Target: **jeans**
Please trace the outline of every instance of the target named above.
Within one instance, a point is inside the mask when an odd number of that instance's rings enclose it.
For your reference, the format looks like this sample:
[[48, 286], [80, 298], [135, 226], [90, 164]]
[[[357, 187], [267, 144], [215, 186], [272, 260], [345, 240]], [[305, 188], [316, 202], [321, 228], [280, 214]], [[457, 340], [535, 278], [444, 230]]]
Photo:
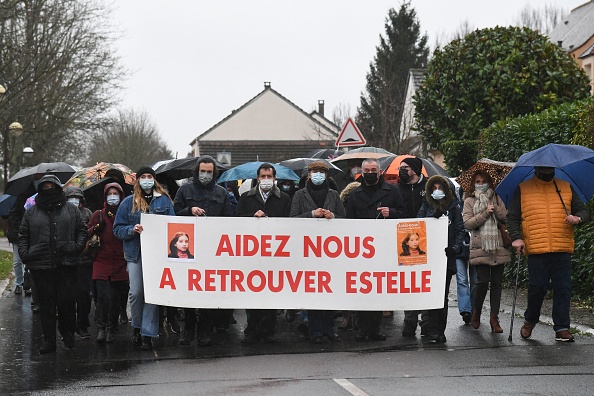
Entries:
[[472, 311], [470, 295], [469, 273], [468, 270], [468, 260], [466, 259], [456, 258], [456, 269], [457, 291], [457, 296], [459, 313], [467, 312], [469, 313]]
[[137, 262], [127, 262], [130, 286], [129, 299], [131, 315], [131, 324], [133, 328], [139, 328], [142, 336], [158, 337], [159, 317], [159, 306], [151, 304], [145, 303], [144, 296], [142, 264], [142, 260], [140, 257]]
[[15, 286], [23, 286], [24, 278], [23, 264], [19, 254], [18, 251], [18, 244], [13, 244], [13, 265], [15, 276]]
[[538, 323], [541, 311], [542, 304], [550, 283], [553, 290], [553, 302], [552, 315], [555, 331], [569, 330], [570, 326], [570, 317], [569, 313], [570, 309], [571, 285], [571, 254], [567, 253], [543, 253], [545, 254], [529, 255], [527, 259], [528, 264], [529, 280], [527, 308], [525, 312], [525, 320], [530, 323], [534, 324]]

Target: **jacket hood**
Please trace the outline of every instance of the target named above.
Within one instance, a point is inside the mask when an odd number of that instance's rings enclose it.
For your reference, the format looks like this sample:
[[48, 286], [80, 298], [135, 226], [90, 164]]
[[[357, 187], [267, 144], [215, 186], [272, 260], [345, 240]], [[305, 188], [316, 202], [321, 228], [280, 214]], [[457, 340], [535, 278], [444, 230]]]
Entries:
[[67, 198], [71, 197], [75, 197], [84, 198], [83, 192], [82, 191], [79, 187], [73, 186], [68, 186], [64, 188], [64, 192]]
[[50, 182], [55, 184], [61, 189], [63, 186], [58, 177], [52, 174], [45, 174], [39, 181], [37, 191], [39, 191], [39, 187], [45, 182]]
[[350, 183], [341, 191], [340, 196], [341, 201], [344, 202], [345, 200], [351, 192], [361, 185], [361, 183], [357, 181], [355, 181]]
[[[425, 189], [427, 202], [434, 208], [438, 209], [445, 213], [449, 207], [451, 203], [454, 198], [454, 193], [451, 186], [450, 181], [444, 177], [439, 175], [434, 175], [428, 179]], [[441, 185], [445, 194], [444, 198], [440, 200], [436, 200], [430, 195], [433, 191], [433, 186], [438, 183]]]

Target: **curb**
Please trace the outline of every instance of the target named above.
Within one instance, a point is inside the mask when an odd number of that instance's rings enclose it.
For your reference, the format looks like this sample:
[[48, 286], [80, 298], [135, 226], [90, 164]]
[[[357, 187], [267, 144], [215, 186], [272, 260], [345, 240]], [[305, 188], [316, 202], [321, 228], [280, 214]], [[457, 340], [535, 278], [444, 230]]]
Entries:
[[[572, 324], [571, 327], [577, 329], [581, 333], [587, 334], [594, 337], [594, 328], [585, 325], [579, 324]], [[551, 326], [555, 325], [554, 324], [552, 317], [541, 315], [540, 318], [539, 323], [545, 324]], [[501, 305], [500, 312], [508, 314], [511, 316], [512, 311], [512, 307], [508, 306]], [[516, 306], [516, 318], [521, 318], [523, 321], [523, 316], [518, 314], [518, 306]], [[525, 308], [520, 308], [520, 310], [525, 310]]]

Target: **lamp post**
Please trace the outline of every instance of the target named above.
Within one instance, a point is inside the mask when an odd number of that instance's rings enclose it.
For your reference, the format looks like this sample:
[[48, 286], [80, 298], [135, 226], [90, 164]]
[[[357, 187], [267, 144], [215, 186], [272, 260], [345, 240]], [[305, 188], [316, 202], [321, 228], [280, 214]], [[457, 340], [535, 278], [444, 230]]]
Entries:
[[13, 122], [6, 128], [4, 133], [3, 140], [3, 167], [4, 187], [5, 191], [8, 180], [8, 141], [10, 134], [18, 136], [23, 132], [23, 126], [18, 122]]
[[[34, 151], [30, 146], [26, 147], [22, 150], [23, 160], [25, 163], [33, 156], [34, 152]], [[22, 167], [25, 164], [21, 164]]]

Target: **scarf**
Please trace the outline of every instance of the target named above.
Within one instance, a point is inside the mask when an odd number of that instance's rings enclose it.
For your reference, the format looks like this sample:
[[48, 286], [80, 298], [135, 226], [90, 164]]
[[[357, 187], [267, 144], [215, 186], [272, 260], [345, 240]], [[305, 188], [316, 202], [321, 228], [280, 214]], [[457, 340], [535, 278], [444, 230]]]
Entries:
[[[479, 227], [479, 230], [481, 238], [481, 246], [483, 250], [489, 253], [493, 253], [501, 246], [499, 229], [498, 229], [496, 220], [494, 214], [491, 214], [482, 226]], [[480, 192], [475, 190], [474, 195], [476, 199], [473, 208], [474, 216], [483, 213], [487, 208], [492, 198], [494, 198], [494, 191], [490, 188], [485, 192]]]
[[320, 208], [324, 208], [324, 204], [329, 190], [327, 179], [319, 186], [315, 185], [309, 179], [306, 186], [308, 192], [319, 209]]
[[66, 203], [66, 198], [61, 188], [54, 188], [47, 190], [40, 190], [38, 194], [35, 198], [35, 201], [38, 206], [43, 209], [46, 210], [57, 207], [62, 206]]

